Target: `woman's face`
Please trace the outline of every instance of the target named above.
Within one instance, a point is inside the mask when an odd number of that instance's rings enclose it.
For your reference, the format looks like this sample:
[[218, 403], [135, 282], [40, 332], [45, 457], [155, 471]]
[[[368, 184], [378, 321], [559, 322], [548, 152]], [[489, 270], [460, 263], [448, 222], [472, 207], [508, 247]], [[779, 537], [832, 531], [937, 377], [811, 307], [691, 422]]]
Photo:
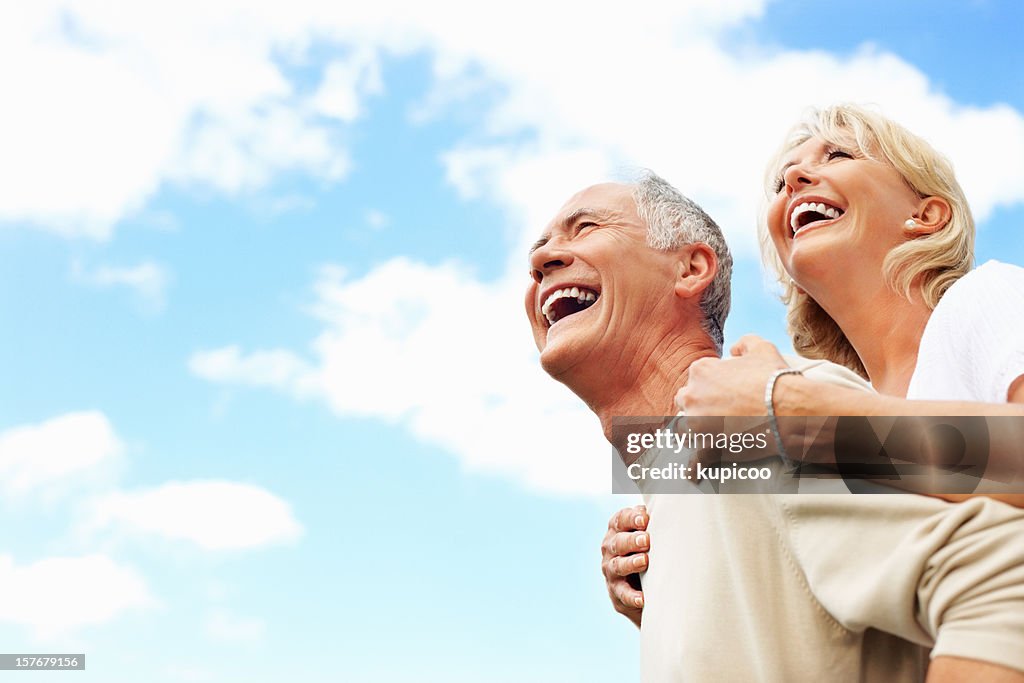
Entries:
[[895, 168], [885, 162], [868, 158], [854, 147], [837, 147], [818, 138], [812, 138], [783, 155], [774, 197], [770, 201], [767, 217], [770, 236], [786, 270], [796, 283], [813, 297], [824, 288], [864, 286], [871, 279], [881, 280], [881, 266], [886, 254], [894, 247], [906, 241], [905, 222], [915, 214], [920, 199]]

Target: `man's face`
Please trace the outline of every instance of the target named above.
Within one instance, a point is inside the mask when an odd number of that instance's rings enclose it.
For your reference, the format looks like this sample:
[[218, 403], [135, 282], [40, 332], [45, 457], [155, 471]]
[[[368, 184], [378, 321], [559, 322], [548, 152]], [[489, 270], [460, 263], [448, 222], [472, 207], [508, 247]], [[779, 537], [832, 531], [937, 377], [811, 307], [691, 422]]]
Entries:
[[530, 254], [532, 281], [526, 293], [526, 309], [543, 366], [549, 374], [564, 381], [567, 372], [604, 373], [636, 348], [638, 340], [659, 322], [657, 317], [671, 302], [678, 261], [672, 253], [658, 251], [647, 246], [647, 229], [637, 212], [631, 186], [611, 183], [589, 187], [570, 199], [550, 223]]

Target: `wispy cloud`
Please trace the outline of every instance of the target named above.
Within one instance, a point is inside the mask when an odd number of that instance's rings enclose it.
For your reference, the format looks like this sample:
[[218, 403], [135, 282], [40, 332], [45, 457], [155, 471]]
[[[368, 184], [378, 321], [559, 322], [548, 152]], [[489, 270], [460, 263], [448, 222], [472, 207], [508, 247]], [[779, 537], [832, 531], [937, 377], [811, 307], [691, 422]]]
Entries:
[[242, 617], [231, 613], [224, 609], [215, 609], [206, 617], [203, 628], [204, 632], [208, 638], [215, 641], [230, 642], [257, 642], [263, 639], [266, 633], [266, 622], [260, 618]]
[[[110, 466], [123, 458], [125, 447], [107, 417], [97, 410], [64, 414], [39, 423], [12, 427], [0, 433], [0, 499], [34, 502], [61, 496], [62, 511], [74, 510], [75, 520], [68, 520], [71, 533], [88, 546], [122, 547], [109, 541], [142, 541], [141, 548], [154, 541], [186, 543], [205, 552], [240, 551], [297, 541], [305, 532], [286, 501], [258, 485], [228, 481], [200, 481], [168, 482], [154, 487], [134, 490], [120, 488]], [[132, 609], [154, 607], [157, 603], [141, 573], [109, 556], [96, 553], [82, 556], [52, 556], [19, 566], [11, 556], [0, 554], [0, 620], [28, 627], [39, 638], [48, 638], [112, 620]], [[254, 628], [252, 621], [221, 621], [222, 633], [250, 633]], [[44, 553], [54, 539], [43, 535], [35, 546]], [[18, 513], [30, 515], [35, 506], [25, 506]]]
[[388, 226], [390, 223], [390, 217], [384, 212], [378, 209], [370, 208], [365, 213], [365, 219], [368, 226], [373, 229], [378, 230]]
[[85, 411], [65, 414], [39, 423], [12, 427], [0, 433], [0, 494], [20, 499], [35, 493], [55, 494], [81, 486], [98, 470], [110, 466], [124, 454], [124, 445], [103, 413], [96, 411]]
[[311, 369], [308, 364], [292, 352], [281, 350], [262, 351], [244, 354], [239, 346], [231, 345], [222, 348], [197, 352], [191, 356], [188, 362], [189, 370], [199, 377], [213, 381], [237, 383], [244, 385], [293, 389], [299, 395], [308, 394], [311, 390]]
[[43, 640], [61, 635], [78, 628], [107, 623], [126, 611], [152, 608], [158, 605], [141, 575], [133, 568], [119, 564], [105, 555], [93, 554], [79, 557], [52, 557], [21, 566], [16, 565], [11, 555], [0, 555], [0, 620], [29, 627], [37, 639]]
[[72, 263], [72, 279], [99, 288], [124, 288], [129, 290], [136, 296], [138, 304], [147, 312], [155, 313], [164, 309], [166, 302], [166, 292], [171, 278], [166, 268], [151, 261], [145, 261], [133, 266], [120, 267], [105, 265], [101, 265], [91, 269], [85, 267], [78, 260]]
[[288, 503], [259, 486], [227, 481], [190, 481], [186, 482], [169, 482], [151, 489], [115, 492], [92, 500], [82, 527], [88, 534], [106, 530], [117, 535], [159, 538], [174, 541], [184, 541], [209, 551], [240, 550], [296, 541], [303, 533], [303, 529], [294, 516]]
[[521, 282], [515, 277], [493, 285], [480, 284], [469, 271], [455, 264], [434, 268], [395, 258], [361, 279], [348, 280], [340, 268], [325, 268], [315, 286], [316, 300], [311, 309], [327, 328], [314, 342], [311, 363], [286, 350], [258, 351], [244, 355], [237, 346], [196, 355], [189, 364], [194, 373], [219, 382], [269, 387], [295, 394], [319, 396], [339, 415], [373, 417], [406, 425], [418, 438], [456, 453], [468, 469], [510, 476], [538, 490], [568, 494], [598, 494], [606, 491], [607, 444], [602, 441], [595, 420], [568, 391], [541, 373], [521, 309]]

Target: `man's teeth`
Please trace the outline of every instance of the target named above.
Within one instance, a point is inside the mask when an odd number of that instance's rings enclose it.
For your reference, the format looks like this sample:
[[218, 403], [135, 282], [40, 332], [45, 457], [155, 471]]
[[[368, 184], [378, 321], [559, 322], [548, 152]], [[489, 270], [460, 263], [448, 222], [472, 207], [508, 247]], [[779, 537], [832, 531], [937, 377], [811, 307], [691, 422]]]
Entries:
[[587, 289], [575, 287], [560, 289], [550, 294], [542, 307], [542, 313], [548, 320], [550, 325], [557, 321], [552, 308], [553, 304], [560, 299], [565, 298], [571, 298], [576, 299], [579, 304], [596, 301], [597, 295], [595, 292]]
[[801, 226], [798, 219], [803, 213], [810, 212], [815, 212], [824, 216], [830, 219], [834, 219], [842, 215], [842, 211], [835, 207], [822, 203], [806, 202], [797, 206], [793, 211], [791, 215], [791, 227], [794, 233], [798, 232], [803, 226]]

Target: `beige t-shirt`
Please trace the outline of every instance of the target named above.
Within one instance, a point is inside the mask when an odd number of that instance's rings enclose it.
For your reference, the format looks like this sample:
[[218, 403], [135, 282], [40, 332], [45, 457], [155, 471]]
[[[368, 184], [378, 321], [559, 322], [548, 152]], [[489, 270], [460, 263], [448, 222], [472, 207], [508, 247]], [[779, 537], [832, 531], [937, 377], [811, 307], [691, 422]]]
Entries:
[[[979, 659], [1024, 670], [1024, 511], [983, 498], [954, 506], [930, 497], [905, 494], [853, 495], [661, 495], [644, 495], [650, 515], [650, 568], [642, 578], [646, 598], [641, 629], [641, 661], [643, 681], [744, 681], [923, 681], [929, 653]], [[864, 386], [855, 376], [828, 363], [804, 370], [812, 378]]]

